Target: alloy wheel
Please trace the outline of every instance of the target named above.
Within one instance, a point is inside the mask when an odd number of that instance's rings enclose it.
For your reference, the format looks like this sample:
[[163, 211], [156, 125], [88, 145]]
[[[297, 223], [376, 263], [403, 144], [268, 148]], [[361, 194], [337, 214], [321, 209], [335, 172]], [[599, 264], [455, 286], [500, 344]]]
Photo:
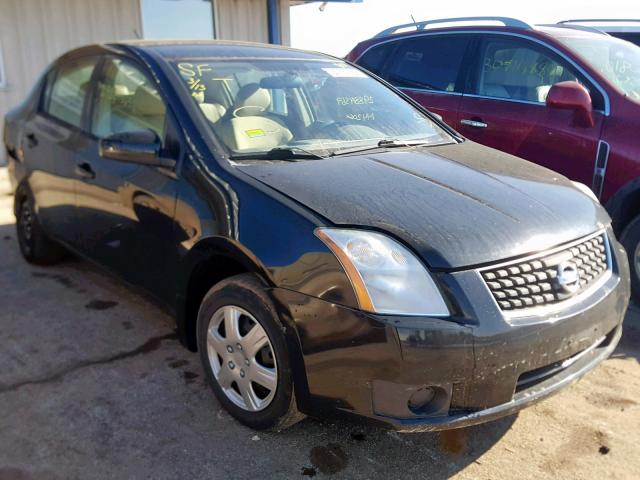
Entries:
[[274, 398], [278, 382], [277, 364], [272, 344], [265, 330], [252, 314], [237, 306], [225, 306], [218, 309], [211, 318], [207, 330], [207, 348], [208, 358], [215, 378], [226, 397], [239, 407], [248, 411], [260, 411], [267, 407]]

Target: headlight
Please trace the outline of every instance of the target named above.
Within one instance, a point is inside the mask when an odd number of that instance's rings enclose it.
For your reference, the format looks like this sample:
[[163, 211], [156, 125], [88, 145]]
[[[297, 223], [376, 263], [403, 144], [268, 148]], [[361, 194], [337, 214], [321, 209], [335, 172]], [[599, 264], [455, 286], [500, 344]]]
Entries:
[[587, 195], [594, 201], [597, 203], [599, 203], [598, 199], [591, 189], [586, 185], [580, 182], [574, 181], [572, 181], [573, 185], [581, 191]]
[[319, 228], [315, 230], [316, 236], [323, 241], [336, 256], [342, 265], [353, 287], [361, 309], [372, 312], [387, 314], [449, 316], [449, 311], [441, 294], [427, 270], [411, 252], [390, 237], [376, 232], [348, 229]]

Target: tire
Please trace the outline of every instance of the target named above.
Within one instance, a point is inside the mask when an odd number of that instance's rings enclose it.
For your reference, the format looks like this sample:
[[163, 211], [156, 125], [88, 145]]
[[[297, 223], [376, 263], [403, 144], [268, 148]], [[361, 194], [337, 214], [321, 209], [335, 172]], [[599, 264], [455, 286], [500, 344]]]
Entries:
[[626, 226], [621, 235], [620, 240], [626, 250], [628, 257], [630, 270], [632, 298], [636, 303], [640, 304], [640, 216], [637, 216]]
[[259, 279], [254, 274], [242, 274], [227, 279], [217, 284], [205, 295], [199, 310], [197, 322], [197, 340], [201, 361], [211, 387], [219, 402], [232, 416], [245, 425], [257, 430], [282, 430], [303, 419], [304, 415], [297, 410], [289, 355], [282, 324], [271, 301]]
[[20, 198], [18, 207], [16, 210], [16, 224], [17, 236], [20, 249], [22, 255], [27, 262], [38, 265], [51, 265], [56, 263], [63, 259], [65, 255], [65, 250], [57, 243], [49, 238], [43, 230], [36, 214], [33, 201], [30, 195], [26, 194]]

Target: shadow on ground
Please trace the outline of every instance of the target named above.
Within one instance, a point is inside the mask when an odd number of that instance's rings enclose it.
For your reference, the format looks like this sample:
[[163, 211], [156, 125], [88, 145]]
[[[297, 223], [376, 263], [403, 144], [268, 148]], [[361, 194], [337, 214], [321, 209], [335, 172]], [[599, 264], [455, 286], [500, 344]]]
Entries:
[[612, 356], [612, 358], [635, 358], [640, 364], [640, 309], [636, 304], [631, 303], [623, 325], [623, 333], [619, 344]]

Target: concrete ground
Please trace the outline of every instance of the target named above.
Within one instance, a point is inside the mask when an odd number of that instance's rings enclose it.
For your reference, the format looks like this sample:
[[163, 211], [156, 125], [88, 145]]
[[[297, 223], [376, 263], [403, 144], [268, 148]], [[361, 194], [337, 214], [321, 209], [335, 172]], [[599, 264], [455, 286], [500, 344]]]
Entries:
[[640, 479], [640, 310], [632, 307], [627, 317], [622, 342], [612, 358], [562, 393], [516, 415], [493, 423], [441, 434], [400, 434], [348, 423], [325, 423], [310, 418], [282, 433], [257, 433], [238, 424], [222, 410], [207, 386], [197, 356], [183, 349], [173, 336], [173, 320], [146, 300], [83, 261], [73, 259], [53, 268], [32, 267], [23, 261], [18, 251], [3, 168], [0, 173], [0, 480], [57, 479], [148, 479], [307, 478], [421, 478], [500, 479], [593, 478]]

